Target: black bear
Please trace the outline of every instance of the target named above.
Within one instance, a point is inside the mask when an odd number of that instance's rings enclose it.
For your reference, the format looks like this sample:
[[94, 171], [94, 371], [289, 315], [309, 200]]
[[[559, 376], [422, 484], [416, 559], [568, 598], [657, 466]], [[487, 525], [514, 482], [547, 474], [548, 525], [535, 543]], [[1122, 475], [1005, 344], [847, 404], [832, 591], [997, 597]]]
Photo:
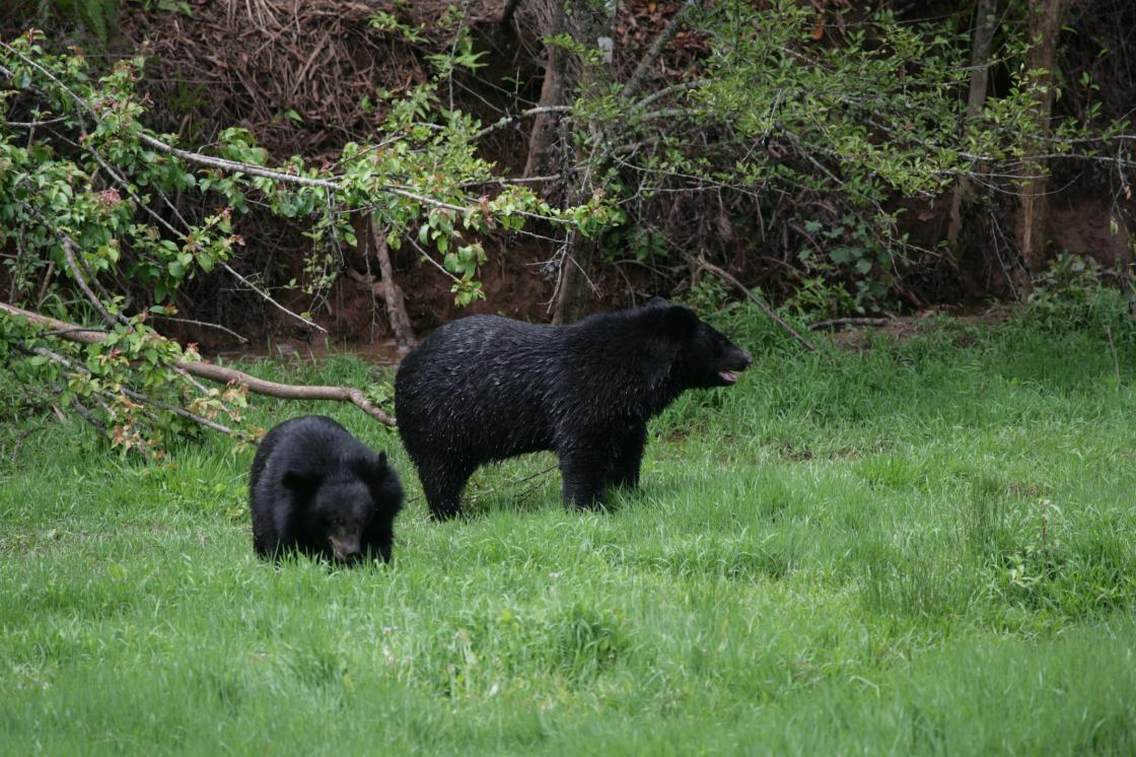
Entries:
[[395, 400], [399, 432], [420, 477], [432, 516], [442, 520], [460, 512], [460, 495], [468, 478], [479, 465], [533, 451], [552, 450], [558, 454], [565, 503], [588, 508], [601, 501], [607, 487], [637, 485], [646, 438], [646, 424], [686, 389], [733, 385], [752, 357], [686, 308], [655, 297], [644, 306], [591, 316], [567, 326], [535, 325], [496, 316], [469, 316], [441, 326], [404, 358], [396, 375]]
[[306, 416], [283, 421], [264, 436], [253, 459], [249, 482], [254, 548], [261, 557], [276, 558], [290, 550], [349, 564], [375, 554], [388, 562], [390, 558], [393, 538], [393, 520], [402, 507], [403, 492], [397, 475], [387, 462], [385, 453], [376, 454], [335, 421], [323, 416]]

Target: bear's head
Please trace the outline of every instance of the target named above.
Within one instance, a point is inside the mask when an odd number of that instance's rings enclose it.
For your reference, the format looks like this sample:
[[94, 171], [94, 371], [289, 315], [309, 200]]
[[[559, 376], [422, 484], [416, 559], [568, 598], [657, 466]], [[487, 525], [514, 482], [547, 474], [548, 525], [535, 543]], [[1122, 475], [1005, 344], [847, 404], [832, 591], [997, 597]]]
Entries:
[[[283, 477], [284, 485], [297, 494], [300, 527], [308, 542], [328, 558], [343, 563], [354, 563], [364, 558], [364, 534], [376, 519], [392, 520], [401, 507], [402, 491], [397, 476], [388, 464], [385, 452], [367, 458], [342, 461], [338, 468], [330, 472], [317, 474], [290, 472]], [[389, 554], [382, 554], [383, 560], [389, 559]]]
[[659, 297], [654, 297], [645, 306], [654, 310], [660, 319], [663, 333], [677, 348], [672, 365], [672, 374], [686, 388], [708, 388], [732, 385], [738, 380], [738, 374], [748, 368], [753, 361], [749, 353], [737, 346], [724, 335], [702, 320], [691, 310], [684, 306], [672, 304]]

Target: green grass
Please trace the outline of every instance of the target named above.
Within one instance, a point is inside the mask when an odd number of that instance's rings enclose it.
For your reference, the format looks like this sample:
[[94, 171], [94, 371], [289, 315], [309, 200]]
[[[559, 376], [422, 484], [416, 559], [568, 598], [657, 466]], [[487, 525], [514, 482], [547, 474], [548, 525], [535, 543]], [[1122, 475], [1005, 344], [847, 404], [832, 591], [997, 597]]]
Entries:
[[[333, 414], [369, 443], [392, 453], [412, 500], [398, 522], [395, 563], [342, 572], [301, 558], [274, 569], [252, 555], [244, 489], [252, 450], [232, 450], [224, 437], [184, 444], [161, 463], [146, 464], [109, 453], [85, 427], [45, 417], [15, 420], [0, 428], [0, 747], [9, 754], [135, 752], [242, 753], [556, 753], [589, 754], [791, 753], [1132, 754], [1136, 749], [1136, 394], [1132, 388], [1136, 348], [1123, 334], [1046, 330], [1019, 320], [990, 330], [944, 321], [900, 345], [881, 339], [864, 351], [800, 355], [749, 313], [734, 312], [722, 322], [759, 360], [734, 389], [684, 395], [653, 427], [640, 493], [619, 495], [607, 514], [564, 512], [551, 456], [538, 455], [482, 470], [471, 483], [468, 521], [429, 523], [417, 480], [396, 437], [349, 407], [258, 401], [251, 412], [262, 426], [308, 411]], [[342, 357], [315, 368], [257, 367], [276, 375], [364, 385], [375, 375], [364, 363]]]

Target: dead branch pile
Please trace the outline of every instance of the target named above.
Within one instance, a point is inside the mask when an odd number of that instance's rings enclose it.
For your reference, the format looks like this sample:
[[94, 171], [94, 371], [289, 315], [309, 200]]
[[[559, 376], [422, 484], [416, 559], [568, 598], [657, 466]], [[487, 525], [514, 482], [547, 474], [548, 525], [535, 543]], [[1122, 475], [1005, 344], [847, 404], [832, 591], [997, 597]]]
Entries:
[[[367, 139], [385, 115], [381, 91], [402, 92], [424, 81], [429, 73], [422, 56], [435, 51], [411, 44], [401, 34], [372, 28], [369, 23], [378, 11], [391, 13], [408, 25], [418, 26], [432, 2], [407, 4], [411, 9], [399, 10], [392, 2], [355, 2], [340, 0], [200, 0], [192, 4], [193, 16], [145, 11], [141, 5], [125, 5], [120, 27], [136, 48], [145, 52], [148, 62], [145, 87], [156, 104], [155, 116], [167, 122], [155, 126], [181, 135], [189, 144], [207, 144], [221, 128], [238, 124], [251, 130], [260, 142], [278, 158], [297, 153], [310, 157], [333, 155], [346, 141]], [[429, 40], [430, 26], [421, 30]]]

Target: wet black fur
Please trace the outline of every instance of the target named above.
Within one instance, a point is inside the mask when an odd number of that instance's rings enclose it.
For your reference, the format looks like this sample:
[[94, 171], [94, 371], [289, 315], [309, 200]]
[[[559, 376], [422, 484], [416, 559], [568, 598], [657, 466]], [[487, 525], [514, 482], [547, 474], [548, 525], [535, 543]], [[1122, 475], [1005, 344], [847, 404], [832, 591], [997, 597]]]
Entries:
[[249, 476], [250, 503], [255, 551], [264, 558], [276, 558], [290, 551], [336, 560], [329, 538], [340, 537], [358, 546], [358, 551], [339, 556], [341, 561], [350, 563], [373, 555], [389, 561], [393, 539], [393, 520], [402, 507], [403, 492], [397, 475], [387, 462], [385, 453], [376, 454], [331, 418], [319, 416], [305, 416], [285, 421], [268, 432], [260, 443]]
[[396, 376], [396, 413], [400, 435], [418, 472], [433, 517], [448, 518], [460, 512], [460, 495], [472, 471], [484, 463], [539, 450], [554, 450], [559, 456], [565, 502], [588, 508], [601, 501], [609, 486], [637, 486], [646, 437], [646, 423], [686, 389], [728, 385], [719, 372], [745, 370], [751, 357], [687, 309], [656, 298], [643, 307], [596, 315], [569, 326], [535, 325], [496, 316], [472, 316], [453, 321], [436, 330], [403, 360]]

